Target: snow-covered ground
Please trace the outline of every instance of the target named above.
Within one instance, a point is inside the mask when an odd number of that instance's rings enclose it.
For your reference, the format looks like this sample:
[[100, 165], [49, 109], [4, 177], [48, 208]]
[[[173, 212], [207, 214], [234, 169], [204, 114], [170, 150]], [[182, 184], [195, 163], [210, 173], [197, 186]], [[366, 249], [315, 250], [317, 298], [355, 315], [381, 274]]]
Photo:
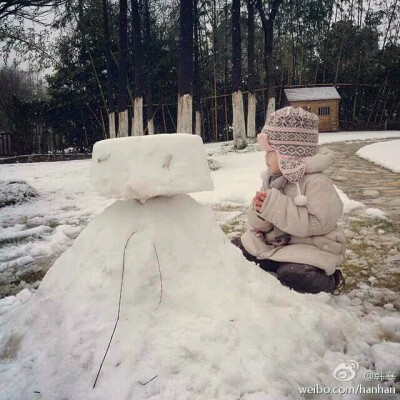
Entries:
[[[217, 190], [167, 198], [155, 197], [141, 206], [137, 202], [105, 200], [95, 194], [89, 185], [90, 163], [86, 161], [0, 166], [1, 179], [23, 180], [39, 194], [1, 209], [2, 260], [3, 276], [38, 267], [37, 259], [52, 260], [63, 252], [46, 276], [36, 297], [27, 289], [0, 301], [0, 399], [26, 399], [31, 398], [84, 400], [113, 398], [158, 399], [221, 399], [270, 400], [306, 398], [299, 395], [299, 386], [347, 387], [376, 386], [378, 380], [368, 381], [364, 375], [381, 369], [394, 374], [380, 382], [382, 388], [393, 384], [394, 375], [399, 375], [399, 314], [390, 303], [383, 307], [363, 302], [362, 298], [368, 289], [360, 288], [348, 296], [334, 297], [328, 294], [302, 295], [285, 288], [273, 277], [245, 260], [214, 222], [211, 205], [220, 225], [225, 225], [239, 216], [260, 186], [260, 172], [265, 166], [263, 154], [255, 151], [255, 144], [241, 152], [233, 152], [231, 143], [205, 146], [211, 163], [218, 168], [211, 173]], [[352, 218], [385, 217], [379, 210], [367, 208], [338, 190], [345, 204], [345, 220]], [[115, 321], [119, 293], [122, 305], [119, 326], [94, 391], [92, 387]], [[363, 398], [357, 395], [341, 396], [321, 397], [346, 400]], [[356, 241], [367, 232], [362, 226], [350, 239]], [[127, 265], [125, 280], [121, 280], [121, 263], [125, 258]], [[76, 242], [73, 238], [99, 213]], [[139, 228], [141, 232], [128, 244], [125, 239]], [[354, 379], [343, 379], [343, 373], [355, 374]], [[385, 394], [384, 399], [396, 398]]]
[[[0, 180], [24, 181], [38, 193], [37, 197], [27, 198], [25, 202], [0, 208], [0, 297], [15, 294], [24, 288], [37, 287], [43, 275], [59, 255], [69, 247], [77, 236], [92, 218], [113, 202], [98, 195], [90, 185], [90, 160], [0, 165]], [[263, 152], [257, 152], [257, 146], [254, 142], [243, 152], [232, 152], [232, 142], [205, 145], [208, 154], [211, 168], [216, 169], [212, 174], [216, 191], [193, 193], [194, 198], [204, 204], [221, 207], [243, 206], [249, 203], [260, 184], [260, 171], [265, 168]], [[400, 136], [400, 131], [385, 131], [381, 132], [321, 133], [320, 143], [330, 143], [340, 140], [359, 140], [377, 137]], [[339, 192], [345, 204], [345, 212], [364, 206]], [[235, 217], [234, 213], [229, 214], [216, 212], [216, 216], [221, 223], [226, 223], [228, 217]], [[15, 191], [10, 191], [15, 198]]]
[[38, 286], [38, 281], [58, 256], [70, 246], [76, 237], [92, 218], [113, 202], [99, 196], [92, 188], [90, 184], [90, 160], [74, 161], [0, 165], [0, 180], [10, 181], [24, 181], [36, 190], [38, 197], [33, 197], [21, 203], [0, 208], [0, 296], [14, 294], [25, 287]]
[[323, 132], [319, 134], [319, 143], [322, 144], [334, 143], [346, 141], [365, 140], [375, 139], [396, 138], [400, 138], [400, 131], [396, 130], [391, 131], [365, 131], [339, 132], [335, 133], [327, 132]]
[[[36, 393], [44, 400], [92, 400], [125, 399], [182, 400], [237, 399], [239, 395], [244, 400], [295, 400], [299, 398], [299, 388], [313, 386], [350, 388], [376, 386], [377, 382], [367, 382], [364, 376], [374, 370], [373, 363], [378, 362], [389, 370], [397, 366], [396, 352], [389, 361], [386, 352], [394, 350], [397, 343], [381, 343], [383, 333], [398, 331], [398, 322], [375, 315], [370, 319], [358, 319], [347, 296], [336, 298], [326, 293], [302, 295], [282, 286], [277, 279], [244, 259], [240, 251], [231, 244], [215, 222], [212, 212], [185, 194], [171, 197], [154, 197], [142, 205], [132, 200], [115, 202], [91, 222], [70, 248], [60, 256], [47, 274], [35, 296], [19, 300], [20, 306], [0, 319], [0, 399], [29, 400]], [[352, 373], [351, 363], [357, 363], [354, 380], [341, 379], [343, 372]]]
[[390, 170], [397, 173], [400, 173], [400, 140], [392, 140], [394, 141], [389, 141], [371, 144], [363, 147], [357, 151], [356, 155], [361, 158], [365, 159]]

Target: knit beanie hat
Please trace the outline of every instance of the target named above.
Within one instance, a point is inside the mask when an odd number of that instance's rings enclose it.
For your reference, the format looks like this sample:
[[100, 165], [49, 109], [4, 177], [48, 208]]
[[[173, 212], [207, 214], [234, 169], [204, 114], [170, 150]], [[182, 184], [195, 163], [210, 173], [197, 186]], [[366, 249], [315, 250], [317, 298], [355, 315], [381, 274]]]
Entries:
[[307, 165], [307, 159], [317, 154], [318, 142], [318, 128], [319, 120], [318, 116], [299, 107], [288, 106], [271, 113], [266, 122], [260, 134], [257, 136], [260, 150], [269, 151], [276, 151], [280, 170], [286, 179], [291, 182], [297, 184], [298, 196], [294, 199], [295, 205], [302, 206], [307, 203], [307, 198], [301, 194], [298, 182], [303, 178]]

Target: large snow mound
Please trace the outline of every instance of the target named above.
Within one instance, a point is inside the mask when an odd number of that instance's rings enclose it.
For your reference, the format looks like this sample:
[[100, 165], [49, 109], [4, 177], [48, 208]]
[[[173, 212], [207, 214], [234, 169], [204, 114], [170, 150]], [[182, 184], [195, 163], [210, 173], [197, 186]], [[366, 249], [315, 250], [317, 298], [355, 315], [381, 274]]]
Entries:
[[362, 158], [372, 162], [380, 166], [388, 169], [396, 173], [400, 173], [400, 140], [394, 140], [392, 141], [380, 142], [367, 145], [359, 149], [355, 154], [361, 158]]
[[170, 196], [175, 194], [195, 192], [214, 189], [201, 136], [185, 134], [161, 134], [159, 135], [125, 137], [99, 141], [93, 146], [92, 161], [92, 183], [101, 195], [111, 198], [145, 200], [152, 197], [160, 195]]
[[[76, 239], [71, 247], [60, 256], [44, 278], [37, 292], [24, 304], [0, 316], [0, 398], [11, 400], [33, 399], [36, 391], [41, 398], [55, 400], [164, 399], [244, 399], [299, 399], [299, 385], [354, 386], [363, 381], [337, 382], [332, 373], [339, 363], [357, 360], [363, 368], [372, 365], [370, 341], [376, 341], [372, 323], [361, 322], [354, 313], [331, 305], [332, 297], [324, 292], [317, 295], [296, 293], [281, 285], [276, 278], [246, 260], [239, 249], [233, 246], [214, 220], [213, 212], [187, 195], [181, 194], [170, 197], [155, 197], [144, 203], [135, 200], [117, 201], [92, 220]], [[103, 365], [94, 388], [94, 383], [103, 359]], [[104, 358], [111, 337], [111, 344]]]

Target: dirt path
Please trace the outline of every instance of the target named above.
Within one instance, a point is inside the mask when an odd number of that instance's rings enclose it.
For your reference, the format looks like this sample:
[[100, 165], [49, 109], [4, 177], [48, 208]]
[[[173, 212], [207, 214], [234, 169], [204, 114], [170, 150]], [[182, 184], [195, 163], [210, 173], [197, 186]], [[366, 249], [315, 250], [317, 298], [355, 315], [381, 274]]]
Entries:
[[356, 151], [368, 144], [385, 141], [393, 140], [393, 138], [388, 139], [337, 143], [324, 145], [338, 154], [337, 158], [332, 167], [325, 171], [332, 179], [337, 187], [345, 192], [351, 199], [361, 201], [369, 207], [378, 208], [387, 213], [389, 217], [398, 228], [400, 228], [400, 175], [392, 172], [360, 158], [356, 155]]

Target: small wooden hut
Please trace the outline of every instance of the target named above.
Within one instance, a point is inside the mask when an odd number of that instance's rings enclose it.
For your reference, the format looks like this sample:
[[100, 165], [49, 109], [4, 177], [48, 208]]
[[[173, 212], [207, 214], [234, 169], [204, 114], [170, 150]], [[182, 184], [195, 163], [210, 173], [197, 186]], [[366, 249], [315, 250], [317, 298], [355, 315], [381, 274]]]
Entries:
[[319, 131], [339, 131], [339, 106], [340, 96], [335, 87], [309, 87], [305, 88], [284, 89], [283, 107], [290, 106], [297, 107], [301, 107], [306, 110], [315, 114], [319, 117]]

